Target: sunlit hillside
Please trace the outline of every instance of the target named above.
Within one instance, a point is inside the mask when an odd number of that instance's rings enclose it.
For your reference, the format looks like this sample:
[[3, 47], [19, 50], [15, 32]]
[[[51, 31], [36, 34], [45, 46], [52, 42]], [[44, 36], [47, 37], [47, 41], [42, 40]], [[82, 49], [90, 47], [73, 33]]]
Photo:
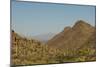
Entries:
[[71, 28], [72, 27], [65, 27], [64, 30], [55, 36], [45, 44], [34, 39], [29, 39], [26, 37], [21, 37], [18, 33], [13, 30], [12, 31], [11, 33], [12, 37], [11, 54], [11, 61], [12, 65], [25, 65], [30, 64], [28, 65], [33, 64], [43, 64], [58, 63], [62, 63], [77, 62], [82, 61], [80, 62], [89, 61], [95, 61], [96, 59], [96, 34], [95, 27], [91, 26], [92, 25], [88, 24], [84, 21], [80, 20], [81, 21], [77, 21], [75, 25]]

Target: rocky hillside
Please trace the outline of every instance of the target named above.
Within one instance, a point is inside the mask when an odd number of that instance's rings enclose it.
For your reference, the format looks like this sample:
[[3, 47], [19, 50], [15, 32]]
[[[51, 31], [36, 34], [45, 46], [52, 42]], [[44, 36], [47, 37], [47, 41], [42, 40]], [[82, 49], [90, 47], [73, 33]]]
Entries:
[[43, 44], [40, 42], [36, 40], [32, 39], [31, 40], [26, 38], [24, 38], [18, 35], [16, 32], [12, 31], [12, 39], [11, 54], [11, 61], [12, 65], [20, 65], [35, 64], [40, 64], [55, 63], [60, 63], [59, 58], [62, 54], [63, 56], [63, 52], [61, 50], [54, 48], [53, 48], [48, 47], [48, 45]]
[[[66, 48], [71, 49], [78, 49], [79, 48], [89, 40], [89, 38], [96, 36], [92, 34], [95, 34], [95, 27], [92, 26], [84, 21], [80, 20], [81, 21], [77, 21], [75, 25], [71, 28], [72, 27], [65, 27], [63, 31], [54, 37], [50, 40], [49, 40], [47, 44], [50, 46], [57, 47], [57, 48], [66, 49]], [[94, 40], [95, 42], [95, 37]], [[95, 43], [94, 44], [95, 46]]]
[[75, 25], [72, 27], [65, 27], [64, 30], [55, 36], [45, 44], [34, 39], [27, 39], [29, 38], [22, 37], [17, 33], [14, 31], [11, 32], [12, 37], [11, 54], [11, 61], [12, 65], [25, 65], [29, 64], [27, 65], [34, 64], [46, 64], [57, 63], [61, 63], [78, 62], [91, 61], [95, 61], [96, 59], [96, 32], [95, 27], [94, 27], [89, 24], [88, 25], [85, 21], [79, 20], [81, 21], [77, 21]]

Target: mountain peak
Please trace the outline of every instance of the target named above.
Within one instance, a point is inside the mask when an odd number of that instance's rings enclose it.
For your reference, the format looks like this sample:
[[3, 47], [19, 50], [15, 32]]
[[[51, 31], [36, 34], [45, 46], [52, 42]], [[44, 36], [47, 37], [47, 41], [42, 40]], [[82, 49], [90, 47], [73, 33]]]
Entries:
[[73, 49], [77, 49], [86, 42], [87, 42], [88, 38], [92, 36], [93, 33], [95, 33], [94, 30], [95, 32], [95, 27], [92, 26], [86, 22], [82, 20], [80, 20], [76, 22], [74, 26], [70, 28], [71, 27], [65, 27], [64, 30], [65, 31], [63, 31], [57, 35], [47, 42], [48, 45], [51, 46], [52, 46], [63, 49], [66, 48], [71, 49], [75, 48]]
[[94, 27], [86, 22], [82, 20], [79, 20], [79, 22], [78, 20], [72, 28], [75, 30], [78, 30], [85, 31], [83, 30], [87, 31], [85, 30], [89, 31], [93, 29], [94, 29]]
[[65, 27], [64, 29], [64, 33], [65, 32], [71, 29], [71, 27]]
[[87, 27], [85, 26], [89, 27], [92, 26], [86, 22], [82, 20], [78, 20], [75, 24], [74, 27], [81, 26], [85, 27], [83, 26]]

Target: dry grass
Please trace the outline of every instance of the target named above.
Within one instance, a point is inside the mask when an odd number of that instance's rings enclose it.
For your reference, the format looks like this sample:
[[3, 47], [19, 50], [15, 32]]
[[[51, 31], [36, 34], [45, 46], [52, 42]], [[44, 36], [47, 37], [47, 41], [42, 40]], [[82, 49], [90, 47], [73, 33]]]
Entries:
[[[96, 59], [96, 49], [95, 45], [96, 47], [95, 29], [92, 27], [87, 27], [91, 25], [89, 25], [76, 24], [77, 26], [73, 26], [76, 28], [72, 29], [74, 28], [63, 29], [67, 31], [64, 31], [57, 35], [51, 40], [48, 42], [50, 43], [44, 44], [38, 41], [37, 40], [24, 38], [18, 35], [16, 32], [12, 31], [12, 45], [11, 50], [12, 48], [11, 57], [11, 61], [12, 65], [19, 65], [36, 64], [41, 64], [58, 63], [69, 62], [90, 61], [95, 61]], [[79, 29], [80, 25], [81, 25], [82, 30], [81, 28], [81, 30]], [[73, 48], [78, 48], [76, 49]], [[78, 25], [79, 27], [77, 27]], [[82, 27], [83, 25], [83, 29]]]

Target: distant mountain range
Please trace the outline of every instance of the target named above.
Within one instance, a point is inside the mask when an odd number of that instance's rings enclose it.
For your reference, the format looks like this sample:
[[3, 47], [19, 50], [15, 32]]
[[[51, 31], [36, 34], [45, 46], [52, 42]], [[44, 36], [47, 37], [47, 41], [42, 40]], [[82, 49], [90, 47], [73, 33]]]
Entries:
[[45, 43], [56, 35], [55, 33], [45, 33], [47, 34], [41, 34], [36, 36], [32, 36], [34, 37], [32, 38], [40, 41], [44, 43]]

